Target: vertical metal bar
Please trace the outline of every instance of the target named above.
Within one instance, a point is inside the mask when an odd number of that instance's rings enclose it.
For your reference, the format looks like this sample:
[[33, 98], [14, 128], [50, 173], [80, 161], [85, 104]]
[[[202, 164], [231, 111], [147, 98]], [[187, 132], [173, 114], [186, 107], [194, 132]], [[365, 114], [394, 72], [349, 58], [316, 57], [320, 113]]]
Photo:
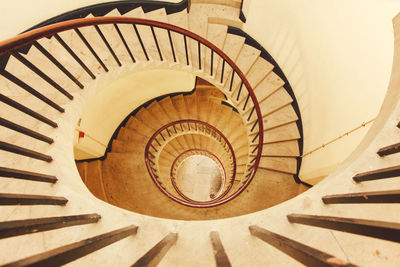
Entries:
[[52, 55], [41, 45], [36, 41], [32, 43], [34, 44], [33, 45], [44, 55], [55, 65], [69, 78], [77, 85], [82, 89], [84, 88], [83, 84], [75, 77]]
[[86, 46], [92, 54], [96, 59], [98, 62], [107, 73], [108, 71], [108, 69], [92, 47], [83, 35], [80, 30], [76, 28], [75, 31], [78, 35], [82, 41]]
[[221, 76], [220, 83], [223, 83], [224, 72], [225, 64], [225, 59], [223, 59], [222, 68]]
[[187, 64], [189, 67], [189, 60], [188, 51], [187, 42], [186, 35], [184, 35], [184, 42], [185, 48], [186, 58]]
[[233, 81], [234, 80], [235, 70], [233, 70], [231, 79], [230, 84], [229, 92], [231, 92], [232, 91]]
[[198, 56], [199, 66], [199, 70], [203, 69], [202, 68], [201, 61], [201, 44], [199, 40], [198, 43]]
[[239, 100], [243, 85], [243, 81], [242, 81], [240, 86], [238, 94], [236, 100], [237, 102]]
[[126, 41], [124, 37], [117, 24], [113, 24], [119, 36], [125, 47], [133, 62], [134, 63], [136, 63], [136, 61]]
[[55, 34], [54, 37], [75, 60], [89, 75], [92, 79], [96, 79], [96, 77], [93, 73], [83, 62], [76, 54], [65, 42], [58, 34]]
[[151, 30], [156, 46], [157, 50], [159, 54], [160, 60], [163, 61], [163, 57], [158, 43], [155, 33], [154, 28], [153, 26], [150, 26]]
[[139, 33], [136, 25], [134, 24], [132, 24], [133, 27], [139, 42], [141, 46], [145, 56], [147, 60], [148, 61], [149, 61], [149, 57], [145, 48], [143, 42]]
[[107, 48], [119, 66], [123, 66], [122, 65], [120, 61], [114, 51], [109, 43], [102, 32], [99, 26], [97, 25], [95, 25], [95, 28], [97, 32], [98, 33], [105, 44]]
[[247, 121], [249, 121], [255, 109], [254, 105], [247, 119]]
[[169, 29], [167, 30], [170, 43], [171, 49], [173, 56], [174, 62], [177, 62], [175, 52], [173, 43], [170, 30]]
[[214, 51], [211, 49], [210, 48], [211, 52], [211, 62], [210, 71], [210, 75], [213, 76], [213, 67], [214, 61], [213, 63], [214, 59]]
[[244, 111], [245, 110], [249, 100], [250, 96], [250, 95], [249, 93], [246, 99], [245, 104], [246, 105], [244, 105], [242, 110]]

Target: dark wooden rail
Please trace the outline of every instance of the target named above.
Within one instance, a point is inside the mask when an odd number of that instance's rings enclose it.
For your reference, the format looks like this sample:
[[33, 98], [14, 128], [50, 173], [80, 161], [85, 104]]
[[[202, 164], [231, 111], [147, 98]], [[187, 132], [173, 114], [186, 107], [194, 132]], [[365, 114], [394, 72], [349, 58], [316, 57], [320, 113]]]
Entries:
[[14, 169], [2, 167], [0, 167], [0, 177], [6, 177], [20, 179], [36, 181], [52, 183], [56, 183], [58, 179], [55, 176], [38, 173], [25, 171]]
[[83, 215], [68, 216], [58, 217], [54, 217], [31, 219], [0, 222], [0, 239], [15, 236], [45, 231], [67, 227], [92, 223], [96, 223], [102, 217], [97, 214], [85, 214]]
[[378, 150], [377, 154], [382, 157], [388, 155], [394, 154], [400, 152], [400, 143], [396, 143], [382, 148]]
[[36, 159], [48, 162], [50, 162], [52, 161], [52, 157], [48, 155], [41, 153], [28, 149], [18, 146], [1, 141], [0, 142], [0, 150], [2, 150], [6, 151]]
[[162, 259], [168, 251], [176, 242], [178, 237], [178, 233], [170, 233], [166, 236], [153, 247], [144, 255], [131, 266], [134, 267], [153, 266], [157, 266], [158, 264]]
[[0, 205], [65, 205], [68, 201], [67, 199], [63, 197], [49, 196], [37, 195], [15, 194], [10, 194], [0, 193]]
[[291, 214], [287, 216], [288, 220], [292, 223], [297, 223], [324, 228], [366, 236], [382, 239], [389, 241], [400, 242], [400, 223], [395, 223], [380, 221], [360, 219], [348, 218], [325, 216], [308, 215], [298, 214]]
[[[150, 27], [159, 55], [161, 62], [166, 58], [162, 54], [154, 28], [166, 30], [170, 38], [172, 32], [179, 34], [184, 37], [185, 47], [185, 52], [187, 56], [187, 62], [189, 65], [187, 38], [198, 43], [199, 52], [203, 48], [210, 49], [212, 58], [214, 59], [214, 53], [221, 58], [222, 64], [221, 81], [225, 81], [224, 76], [225, 72], [224, 69], [230, 68], [229, 70], [232, 74], [232, 82], [236, 75], [240, 80], [240, 93], [247, 89], [247, 94], [246, 105], [251, 101], [253, 105], [248, 120], [253, 114], [257, 117], [250, 132], [259, 131], [255, 133], [257, 137], [252, 142], [259, 142], [252, 153], [256, 153], [255, 157], [244, 185], [240, 190], [244, 190], [251, 181], [258, 167], [262, 153], [263, 135], [263, 124], [261, 111], [257, 99], [251, 86], [244, 75], [232, 59], [227, 56], [224, 52], [204, 38], [185, 29], [176, 26], [161, 22], [138, 18], [122, 17], [97, 17], [95, 18], [89, 18], [70, 20], [49, 25], [26, 32], [6, 41], [0, 42], [0, 56], [4, 58], [3, 62], [7, 62], [7, 58], [10, 54], [65, 96], [72, 99], [72, 95], [65, 90], [38, 67], [34, 65], [19, 52], [27, 53], [32, 45], [35, 47], [58, 68], [81, 88], [84, 86], [53, 56], [41, 45], [36, 41], [42, 38], [49, 38], [54, 37], [61, 45], [90, 76], [94, 79], [96, 78], [92, 71], [88, 68], [78, 54], [71, 49], [61, 37], [59, 33], [66, 31], [74, 31], [103, 69], [107, 72], [108, 68], [93, 48], [90, 42], [80, 30], [80, 28], [92, 26], [103, 41], [109, 52], [120, 67], [121, 65], [120, 60], [101, 30], [100, 25], [112, 25], [117, 31], [122, 42], [128, 50], [134, 63], [135, 60], [122, 34], [118, 27], [119, 24], [125, 24], [132, 25], [148, 61], [149, 59], [137, 27], [138, 25]], [[15, 84], [50, 106], [61, 112], [65, 112], [63, 108], [2, 67], [0, 74]], [[10, 99], [7, 99], [8, 104], [14, 107], [18, 106], [19, 109], [53, 126], [57, 126], [47, 119]], [[171, 52], [175, 55], [175, 50], [171, 37], [170, 40]], [[200, 59], [198, 69], [202, 68]], [[22, 149], [17, 150], [22, 153]], [[213, 72], [212, 67], [209, 71]], [[201, 53], [198, 54], [201, 59]], [[232, 200], [227, 198], [226, 201]], [[18, 148], [14, 147], [14, 151]]]
[[353, 203], [400, 203], [400, 190], [393, 190], [389, 191], [382, 191], [364, 192], [356, 193], [342, 194], [328, 195], [323, 197], [322, 199], [325, 204]]
[[21, 133], [34, 138], [41, 141], [45, 142], [49, 144], [51, 144], [55, 141], [53, 139], [27, 128], [20, 125], [14, 123], [10, 121], [3, 118], [0, 118], [0, 125], [4, 126], [5, 127]]
[[355, 266], [355, 265], [348, 263], [322, 251], [316, 249], [303, 244], [275, 233], [269, 231], [265, 229], [255, 225], [249, 227], [251, 234], [266, 242], [286, 254], [305, 265], [313, 267], [332, 266], [338, 267], [340, 266], [345, 267]]
[[393, 166], [395, 167], [390, 167], [371, 171], [360, 173], [354, 176], [353, 179], [356, 182], [360, 182], [374, 180], [389, 178], [400, 176], [400, 166]]
[[224, 248], [219, 236], [218, 232], [214, 231], [213, 231], [211, 232], [210, 233], [210, 237], [213, 249], [213, 251], [217, 267], [231, 267], [231, 264], [227, 255]]
[[64, 246], [42, 253], [17, 261], [2, 265], [2, 267], [41, 266], [58, 266], [66, 264], [91, 253], [120, 240], [129, 236], [137, 233], [137, 226], [132, 225], [132, 226], [125, 227], [118, 230], [113, 231]]

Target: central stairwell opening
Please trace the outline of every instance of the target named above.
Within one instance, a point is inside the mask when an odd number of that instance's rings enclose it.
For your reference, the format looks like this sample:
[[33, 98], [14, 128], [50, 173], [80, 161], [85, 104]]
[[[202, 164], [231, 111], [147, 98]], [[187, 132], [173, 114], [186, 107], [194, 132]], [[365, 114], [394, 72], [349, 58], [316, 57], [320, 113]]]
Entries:
[[[115, 132], [105, 155], [99, 159], [82, 160], [77, 162], [78, 169], [85, 184], [96, 197], [122, 208], [152, 216], [180, 219], [200, 220], [230, 217], [254, 212], [280, 203], [305, 191], [307, 187], [298, 183], [281, 169], [293, 159], [289, 157], [281, 157], [278, 165], [263, 169], [264, 164], [259, 166], [258, 173], [250, 184], [248, 179], [254, 176], [254, 163], [256, 159], [256, 151], [250, 145], [257, 139], [247, 134], [246, 123], [247, 115], [243, 117], [226, 95], [216, 87], [198, 76], [192, 92], [165, 95], [152, 99], [141, 105], [129, 114]], [[191, 176], [188, 163], [193, 160], [196, 155], [211, 161], [219, 174], [218, 186], [209, 184], [215, 174], [211, 172], [201, 180], [193, 180], [202, 178], [193, 168]], [[276, 135], [277, 150], [295, 151], [298, 146], [297, 142], [286, 142]], [[201, 191], [207, 190], [207, 198], [203, 196], [202, 200], [192, 198], [181, 190], [181, 186], [192, 195], [199, 195]], [[180, 171], [191, 177], [190, 184], [184, 185]], [[187, 164], [183, 171], [180, 166]], [[268, 178], [260, 178], [267, 173]], [[264, 148], [270, 148], [267, 143]], [[147, 85], [152, 88], [151, 82]]]

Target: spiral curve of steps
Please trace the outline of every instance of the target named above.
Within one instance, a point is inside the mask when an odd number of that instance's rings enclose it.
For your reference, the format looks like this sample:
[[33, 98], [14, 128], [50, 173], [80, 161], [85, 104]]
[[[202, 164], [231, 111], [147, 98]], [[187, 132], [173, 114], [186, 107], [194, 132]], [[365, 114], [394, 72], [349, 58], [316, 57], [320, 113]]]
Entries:
[[[190, 40], [190, 67], [175, 64], [173, 53], [166, 53], [169, 41], [150, 44], [147, 57], [138, 41], [130, 48], [138, 58], [134, 65], [123, 43], [112, 43], [119, 38], [107, 38], [114, 50], [121, 49], [117, 54], [112, 54], [95, 27], [82, 29], [82, 39], [77, 31], [68, 31], [47, 39], [38, 40], [31, 48], [22, 47], [1, 60], [1, 148], [0, 241], [1, 253], [0, 264], [7, 266], [51, 266], [65, 264], [76, 266], [96, 265], [101, 266], [146, 266], [152, 265], [167, 266], [296, 266], [303, 264], [310, 266], [355, 266], [349, 262], [363, 266], [394, 266], [398, 263], [400, 227], [398, 223], [399, 205], [398, 179], [399, 173], [397, 147], [382, 149], [398, 142], [400, 135], [398, 127], [400, 89], [398, 61], [399, 38], [395, 39], [395, 57], [391, 83], [379, 116], [364, 140], [350, 158], [328, 178], [313, 188], [295, 198], [265, 210], [227, 219], [213, 220], [225, 211], [210, 210], [205, 215], [209, 220], [196, 221], [158, 218], [120, 209], [95, 198], [83, 184], [73, 159], [73, 133], [78, 119], [84, 106], [104, 85], [126, 73], [138, 70], [161, 68], [177, 69], [190, 72], [207, 80], [219, 88], [236, 107], [248, 134], [255, 123], [251, 109], [246, 104], [247, 95], [242, 95], [240, 81], [232, 79], [232, 90], [220, 60], [215, 69], [206, 60], [207, 50], [198, 49], [196, 41]], [[141, 6], [121, 15], [164, 21], [191, 30], [212, 41], [235, 61], [253, 87], [262, 111], [264, 130], [263, 154], [257, 173], [258, 177], [273, 177], [278, 173], [292, 180], [296, 172], [300, 133], [296, 123], [298, 117], [292, 105], [293, 99], [283, 86], [283, 81], [272, 71], [274, 66], [258, 55], [262, 52], [246, 44], [244, 37], [228, 33], [228, 27], [214, 17], [238, 18], [238, 7], [221, 5], [217, 0], [210, 4], [193, 2], [190, 9], [168, 14], [163, 7], [146, 13]], [[111, 25], [99, 25], [103, 35], [118, 34]], [[177, 53], [178, 62], [187, 63], [185, 53]], [[399, 17], [395, 17], [394, 24], [396, 38], [399, 31]], [[278, 147], [283, 143], [288, 145], [288, 149], [281, 153]], [[119, 10], [113, 10], [106, 15], [120, 16]], [[249, 133], [247, 142], [252, 146], [253, 137]], [[169, 36], [156, 30], [158, 38]], [[144, 37], [147, 28], [138, 26]], [[256, 187], [257, 176], [248, 188]], [[84, 39], [89, 40], [93, 47], [89, 49]], [[56, 61], [63, 67], [54, 68]], [[251, 121], [243, 120], [245, 115], [249, 116]], [[164, 57], [159, 61], [159, 50]], [[378, 150], [386, 156], [376, 155]], [[132, 128], [120, 135], [129, 134]], [[215, 75], [208, 75], [213, 68]], [[146, 33], [152, 35], [151, 29]]]

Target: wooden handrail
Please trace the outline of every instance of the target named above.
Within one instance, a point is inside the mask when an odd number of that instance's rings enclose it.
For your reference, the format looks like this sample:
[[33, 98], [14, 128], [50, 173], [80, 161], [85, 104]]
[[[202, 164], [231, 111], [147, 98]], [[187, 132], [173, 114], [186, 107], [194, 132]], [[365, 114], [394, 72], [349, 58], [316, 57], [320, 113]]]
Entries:
[[[172, 31], [197, 41], [219, 55], [223, 60], [223, 64], [228, 63], [232, 69], [232, 72], [238, 75], [248, 92], [253, 103], [257, 118], [258, 130], [260, 134], [258, 140], [259, 145], [257, 151], [256, 159], [253, 165], [252, 170], [248, 178], [239, 191], [243, 191], [249, 184], [252, 180], [258, 167], [262, 155], [263, 133], [263, 124], [261, 110], [253, 89], [243, 73], [232, 59], [226, 55], [223, 51], [206, 39], [190, 31], [167, 23], [139, 18], [123, 17], [98, 17], [94, 18], [88, 18], [76, 19], [53, 24], [36, 29], [30, 31], [19, 35], [6, 41], [0, 42], [0, 56], [14, 51], [17, 49], [33, 43], [41, 38], [50, 37], [64, 31], [76, 29], [83, 27], [110, 24], [130, 24], [134, 26], [138, 25], [142, 25], [160, 28]], [[230, 197], [224, 200], [226, 202], [237, 196], [236, 193]]]

